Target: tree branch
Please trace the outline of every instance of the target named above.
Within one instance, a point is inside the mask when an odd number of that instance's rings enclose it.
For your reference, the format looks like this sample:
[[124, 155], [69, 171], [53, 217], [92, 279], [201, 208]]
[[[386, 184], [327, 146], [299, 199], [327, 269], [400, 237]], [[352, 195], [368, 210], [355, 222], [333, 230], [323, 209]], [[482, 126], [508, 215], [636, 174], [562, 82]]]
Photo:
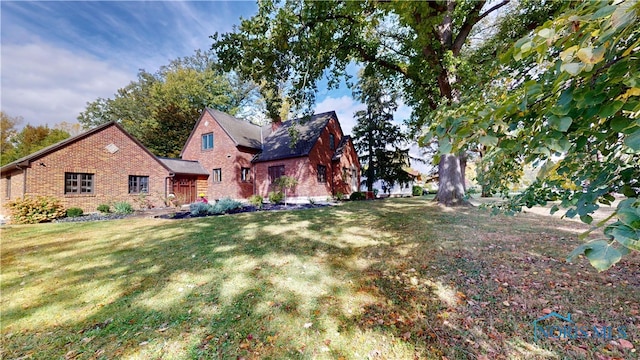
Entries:
[[483, 13], [479, 14], [481, 9], [485, 5], [486, 1], [482, 1], [477, 3], [474, 7], [470, 14], [465, 21], [458, 34], [453, 44], [451, 49], [456, 57], [459, 54], [462, 47], [466, 41], [473, 27], [481, 20], [487, 16], [491, 13], [508, 4], [511, 0], [503, 0], [503, 1], [495, 5]]

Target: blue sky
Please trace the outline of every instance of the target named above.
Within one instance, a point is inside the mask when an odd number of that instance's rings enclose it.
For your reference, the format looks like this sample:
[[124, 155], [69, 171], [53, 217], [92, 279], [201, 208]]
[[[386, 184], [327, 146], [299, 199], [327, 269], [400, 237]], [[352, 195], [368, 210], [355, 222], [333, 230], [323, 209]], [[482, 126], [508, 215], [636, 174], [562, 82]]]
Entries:
[[[190, 55], [197, 49], [208, 49], [211, 45], [210, 35], [216, 32], [229, 32], [241, 17], [250, 18], [258, 8], [254, 1], [117, 1], [95, 2], [43, 1], [35, 2], [2, 0], [1, 4], [1, 109], [11, 116], [23, 116], [25, 124], [52, 126], [63, 121], [74, 122], [87, 103], [101, 97], [107, 98], [136, 78], [139, 68], [153, 72], [173, 59]], [[343, 88], [329, 92], [320, 88], [316, 112], [336, 110], [345, 132], [349, 133], [354, 123], [352, 114], [363, 106], [353, 101], [350, 90]]]

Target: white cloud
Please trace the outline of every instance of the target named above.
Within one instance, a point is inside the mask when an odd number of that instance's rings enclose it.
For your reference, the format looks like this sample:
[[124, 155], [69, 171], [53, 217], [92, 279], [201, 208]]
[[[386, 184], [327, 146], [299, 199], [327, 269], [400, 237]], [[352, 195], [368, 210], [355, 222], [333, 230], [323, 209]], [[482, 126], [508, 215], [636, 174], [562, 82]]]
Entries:
[[330, 111], [336, 111], [339, 120], [343, 131], [345, 135], [352, 135], [352, 128], [356, 125], [357, 121], [355, 120], [354, 115], [357, 111], [365, 109], [364, 105], [355, 101], [351, 96], [343, 96], [338, 98], [334, 98], [329, 96], [316, 105], [315, 113], [320, 113]]
[[32, 42], [24, 44], [2, 44], [1, 83], [2, 97], [0, 101], [0, 108], [11, 116], [23, 116], [24, 124], [41, 125], [47, 124], [51, 126], [62, 121], [75, 122], [77, 115], [85, 109], [87, 102], [93, 101], [99, 97], [112, 97], [116, 90], [128, 84], [136, 76], [106, 62], [96, 59], [86, 54], [61, 49], [42, 42]]

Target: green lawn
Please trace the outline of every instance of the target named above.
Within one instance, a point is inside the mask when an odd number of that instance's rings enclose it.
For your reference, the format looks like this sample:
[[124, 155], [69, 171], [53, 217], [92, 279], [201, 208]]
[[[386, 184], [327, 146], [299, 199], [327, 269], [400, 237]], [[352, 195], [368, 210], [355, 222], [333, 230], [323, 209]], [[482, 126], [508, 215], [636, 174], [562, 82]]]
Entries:
[[[286, 212], [252, 213], [186, 220], [130, 219], [105, 222], [5, 226], [1, 231], [1, 304], [2, 358], [67, 359], [165, 359], [206, 358], [397, 359], [432, 358], [464, 359], [637, 358], [640, 346], [640, 256], [633, 254], [607, 273], [597, 273], [584, 258], [574, 265], [563, 261], [576, 243], [582, 224], [543, 216], [492, 217], [480, 209], [445, 210], [422, 198], [354, 202], [335, 207]], [[571, 316], [578, 326], [625, 326], [627, 337], [624, 341], [546, 339], [534, 341], [532, 321], [552, 311]]]

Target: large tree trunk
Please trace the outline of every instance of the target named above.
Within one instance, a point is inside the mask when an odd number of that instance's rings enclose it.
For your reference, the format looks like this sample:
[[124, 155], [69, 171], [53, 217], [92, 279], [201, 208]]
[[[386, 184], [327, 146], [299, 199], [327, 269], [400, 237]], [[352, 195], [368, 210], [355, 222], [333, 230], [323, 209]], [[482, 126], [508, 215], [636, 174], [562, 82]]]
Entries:
[[438, 191], [435, 200], [439, 203], [446, 206], [467, 206], [471, 204], [463, 197], [465, 196], [463, 171], [462, 171], [460, 158], [452, 154], [442, 155], [438, 166], [439, 184]]

